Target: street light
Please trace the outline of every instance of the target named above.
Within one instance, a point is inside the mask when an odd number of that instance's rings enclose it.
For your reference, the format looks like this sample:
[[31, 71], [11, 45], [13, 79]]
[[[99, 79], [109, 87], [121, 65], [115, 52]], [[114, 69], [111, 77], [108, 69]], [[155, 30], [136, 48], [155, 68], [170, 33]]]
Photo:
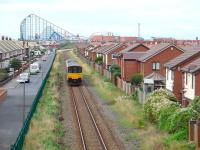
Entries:
[[23, 83], [23, 124], [25, 120], [25, 80]]

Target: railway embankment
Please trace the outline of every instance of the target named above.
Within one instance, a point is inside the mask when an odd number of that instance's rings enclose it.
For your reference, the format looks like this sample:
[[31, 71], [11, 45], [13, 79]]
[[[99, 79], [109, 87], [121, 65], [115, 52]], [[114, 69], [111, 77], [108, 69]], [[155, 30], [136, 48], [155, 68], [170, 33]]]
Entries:
[[194, 149], [193, 144], [188, 143], [187, 141], [183, 141], [171, 140], [169, 145], [165, 143], [171, 136], [166, 132], [161, 130], [155, 125], [150, 122], [144, 118], [144, 111], [143, 106], [133, 99], [133, 96], [127, 95], [111, 83], [108, 78], [104, 77], [99, 73], [97, 72], [84, 61], [84, 59], [79, 59], [82, 57], [71, 52], [71, 56], [75, 58], [80, 61], [83, 67], [84, 73], [84, 78], [88, 81], [89, 87], [96, 97], [100, 106], [103, 107], [104, 113], [110, 117], [113, 121], [114, 127], [119, 133], [120, 138], [122, 139], [125, 145], [126, 149], [155, 149]]
[[62, 84], [64, 81], [64, 76], [63, 63], [59, 63], [63, 61], [63, 52], [57, 52], [57, 55], [53, 65], [53, 67], [46, 85], [45, 88], [43, 95], [40, 100], [37, 107], [36, 111], [32, 119], [31, 124], [24, 143], [23, 149], [28, 149], [26, 150], [34, 149], [38, 149], [59, 150], [68, 149], [64, 142], [63, 143], [63, 138], [65, 133], [64, 128], [62, 122], [61, 101], [60, 101], [62, 93]]

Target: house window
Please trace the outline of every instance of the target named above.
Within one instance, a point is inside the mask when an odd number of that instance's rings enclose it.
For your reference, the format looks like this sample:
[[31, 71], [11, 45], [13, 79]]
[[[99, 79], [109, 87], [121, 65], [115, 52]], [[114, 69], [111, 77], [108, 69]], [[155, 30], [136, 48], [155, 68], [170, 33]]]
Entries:
[[175, 72], [171, 71], [171, 80], [174, 80], [174, 73]]
[[152, 66], [152, 70], [159, 70], [160, 68], [160, 62], [153, 62]]
[[116, 59], [116, 58], [115, 54], [112, 54], [112, 59]]

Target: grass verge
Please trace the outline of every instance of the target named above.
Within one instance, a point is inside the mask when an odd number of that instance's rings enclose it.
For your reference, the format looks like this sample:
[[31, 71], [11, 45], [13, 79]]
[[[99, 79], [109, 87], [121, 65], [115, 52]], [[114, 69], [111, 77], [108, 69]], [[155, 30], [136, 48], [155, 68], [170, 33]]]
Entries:
[[63, 52], [58, 52], [55, 60], [53, 66], [50, 76], [45, 87], [43, 94], [39, 102], [35, 113], [33, 116], [27, 136], [26, 136], [23, 148], [25, 150], [37, 150], [35, 149], [43, 150], [47, 150], [45, 149], [52, 150], [67, 150], [67, 146], [63, 144], [62, 139], [64, 137], [65, 131], [64, 133], [64, 128], [62, 124], [59, 120], [59, 117], [61, 113], [61, 111], [60, 96], [63, 91], [62, 90], [62, 84], [64, 81], [64, 67], [62, 62], [63, 60]]
[[[140, 149], [145, 150], [155, 150], [163, 149], [161, 150], [170, 149], [191, 149], [190, 145], [187, 144], [187, 141], [183, 142], [172, 142], [169, 140], [165, 140], [171, 137], [165, 132], [158, 130], [155, 125], [153, 125], [145, 120], [144, 121], [143, 112], [143, 106], [136, 101], [134, 101], [131, 97], [127, 95], [116, 87], [104, 77], [103, 77], [84, 62], [74, 54], [75, 53], [70, 52], [70, 55], [80, 61], [84, 69], [84, 77], [90, 79], [90, 80], [101, 98], [101, 99], [105, 101], [115, 113], [119, 116], [117, 121], [119, 126], [120, 126], [124, 129], [128, 129], [128, 133], [126, 133], [125, 141], [127, 142], [129, 141], [133, 143], [135, 141], [140, 141], [135, 143], [138, 145], [136, 147]], [[130, 147], [134, 150], [135, 147]], [[171, 144], [168, 143], [171, 142]]]

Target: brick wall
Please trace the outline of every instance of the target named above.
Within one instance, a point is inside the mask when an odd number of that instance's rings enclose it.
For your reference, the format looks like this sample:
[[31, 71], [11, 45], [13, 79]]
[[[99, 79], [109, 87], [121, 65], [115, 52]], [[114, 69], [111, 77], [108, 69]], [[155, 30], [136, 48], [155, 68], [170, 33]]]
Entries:
[[139, 62], [135, 60], [121, 60], [123, 61], [122, 74], [122, 79], [125, 81], [130, 81], [130, 80], [133, 75], [133, 74], [138, 73], [139, 73]]
[[198, 72], [195, 77], [195, 94], [196, 96], [200, 96], [200, 72]]
[[170, 46], [170, 47], [156, 55], [146, 61], [142, 67], [140, 71], [143, 75], [144, 77], [152, 73], [153, 72], [152, 67], [152, 63], [155, 62], [160, 62], [160, 70], [156, 71], [165, 77], [165, 69], [163, 65], [170, 60], [174, 58], [183, 53], [182, 51], [173, 46]]

